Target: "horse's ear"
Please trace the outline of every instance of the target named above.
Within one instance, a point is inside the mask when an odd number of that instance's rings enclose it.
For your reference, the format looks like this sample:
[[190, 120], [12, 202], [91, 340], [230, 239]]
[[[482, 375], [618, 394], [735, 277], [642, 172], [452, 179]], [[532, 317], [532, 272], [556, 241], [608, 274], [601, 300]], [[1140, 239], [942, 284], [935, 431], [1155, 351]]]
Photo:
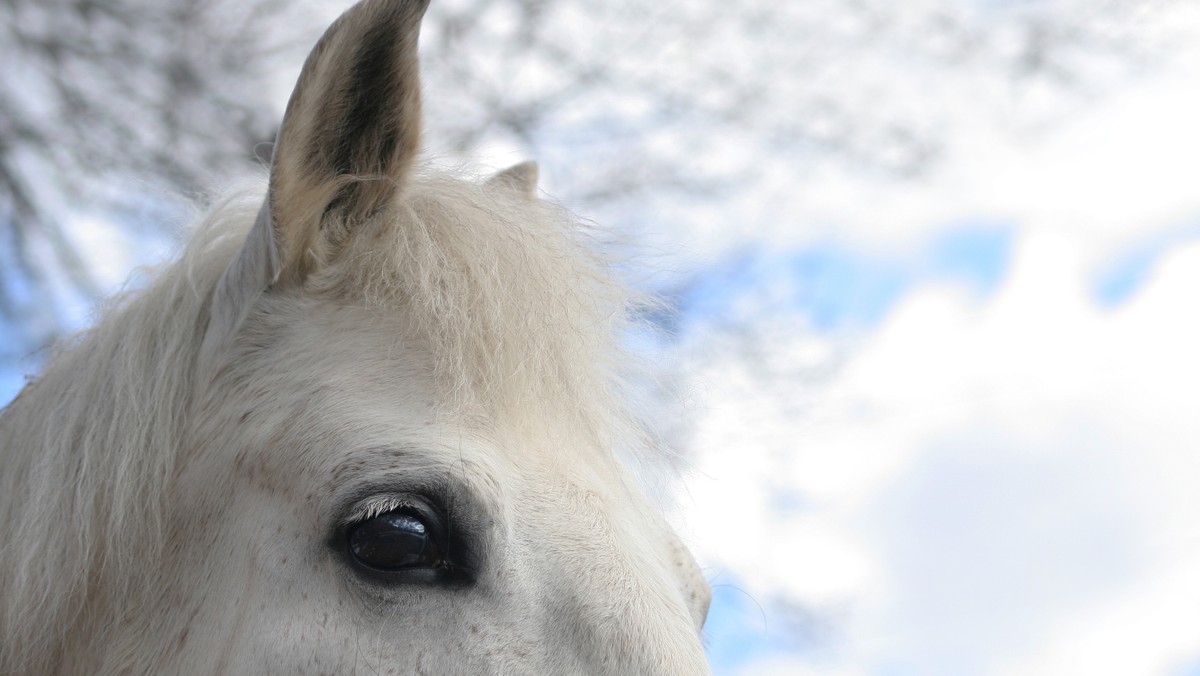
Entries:
[[516, 190], [530, 197], [536, 196], [538, 175], [538, 168], [535, 161], [525, 161], [495, 173], [487, 181], [487, 186], [504, 187]]
[[349, 234], [349, 230], [385, 206], [406, 183], [419, 145], [421, 119], [417, 45], [420, 22], [429, 0], [364, 0], [346, 12], [329, 28], [308, 57], [285, 112], [272, 159], [268, 204], [283, 268], [276, 273], [282, 277], [301, 276]]
[[419, 143], [421, 120], [417, 46], [420, 22], [429, 0], [362, 0], [333, 23], [308, 56], [288, 104], [273, 153], [267, 199], [249, 236], [217, 287], [206, 343], [214, 332], [234, 331], [256, 296], [272, 284], [298, 281], [332, 256], [367, 218], [386, 208], [409, 179]]

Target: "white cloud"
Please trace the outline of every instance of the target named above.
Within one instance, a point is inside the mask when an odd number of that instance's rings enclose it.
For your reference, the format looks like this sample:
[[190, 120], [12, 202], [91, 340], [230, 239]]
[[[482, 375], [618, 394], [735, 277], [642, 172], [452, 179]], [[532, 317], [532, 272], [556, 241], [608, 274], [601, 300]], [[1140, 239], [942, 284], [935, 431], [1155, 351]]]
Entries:
[[[1200, 651], [1200, 630], [1185, 602], [1200, 590], [1185, 574], [1200, 568], [1200, 417], [1192, 415], [1195, 383], [1200, 382], [1200, 322], [1188, 311], [1200, 286], [1200, 243], [1180, 248], [1162, 262], [1155, 277], [1125, 307], [1106, 311], [1088, 296], [1082, 259], [1060, 234], [1028, 233], [1020, 238], [1009, 283], [983, 307], [937, 287], [911, 294], [815, 395], [787, 377], [764, 381], [762, 374], [787, 372], [786, 340], [756, 365], [734, 355], [713, 360], [699, 372], [709, 391], [709, 414], [696, 422], [697, 471], [688, 486], [694, 537], [707, 560], [734, 572], [745, 588], [764, 600], [779, 594], [815, 608], [849, 606], [836, 669], [908, 665], [923, 673], [1015, 673], [1124, 673], [1159, 673]], [[1131, 669], [1062, 671], [1073, 655], [1065, 647], [1085, 644], [1095, 664], [1129, 665]], [[788, 490], [799, 495], [797, 508], [780, 510], [772, 497]], [[1139, 617], [1135, 631], [1119, 620], [1124, 617]]]
[[814, 334], [801, 317], [766, 316], [713, 343], [687, 336], [694, 382], [708, 404], [694, 424], [695, 470], [686, 483], [689, 521], [701, 557], [764, 602], [781, 597], [821, 612], [832, 608], [841, 625], [819, 658], [771, 654], [746, 666], [747, 673], [874, 673], [1169, 674], [1200, 661], [1200, 416], [1196, 414], [1200, 335], [1200, 241], [1173, 239], [1136, 291], [1113, 308], [1097, 301], [1094, 282], [1099, 267], [1132, 243], [1200, 220], [1199, 97], [1189, 82], [1200, 61], [1192, 52], [1171, 75], [1135, 87], [1034, 148], [1014, 148], [984, 137], [925, 188], [878, 186], [867, 180], [840, 177], [806, 196], [806, 217], [822, 214], [858, 246], [904, 250], [952, 221], [1001, 218], [1014, 225], [1012, 264], [997, 292], [983, 302], [948, 284], [924, 283], [906, 294], [878, 328], [854, 336]]

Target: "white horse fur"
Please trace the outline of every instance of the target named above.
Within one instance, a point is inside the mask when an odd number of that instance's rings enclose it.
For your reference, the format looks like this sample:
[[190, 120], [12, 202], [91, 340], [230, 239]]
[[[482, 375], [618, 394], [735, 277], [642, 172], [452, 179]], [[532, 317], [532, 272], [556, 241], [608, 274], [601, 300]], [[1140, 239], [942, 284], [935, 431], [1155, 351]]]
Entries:
[[[149, 287], [116, 302], [97, 325], [64, 346], [0, 418], [0, 673], [135, 674], [210, 673], [700, 674], [708, 671], [699, 638], [710, 593], [689, 553], [637, 490], [614, 453], [639, 437], [622, 397], [623, 358], [615, 339], [629, 311], [629, 298], [605, 276], [605, 262], [584, 246], [580, 228], [564, 210], [537, 198], [533, 165], [519, 165], [481, 184], [415, 169], [420, 125], [417, 36], [425, 0], [365, 0], [336, 21], [309, 56], [281, 126], [266, 191], [229, 198], [205, 218], [179, 261], [162, 269]], [[445, 556], [435, 564], [381, 573], [366, 569], [345, 535], [366, 522], [421, 505], [442, 516]]]

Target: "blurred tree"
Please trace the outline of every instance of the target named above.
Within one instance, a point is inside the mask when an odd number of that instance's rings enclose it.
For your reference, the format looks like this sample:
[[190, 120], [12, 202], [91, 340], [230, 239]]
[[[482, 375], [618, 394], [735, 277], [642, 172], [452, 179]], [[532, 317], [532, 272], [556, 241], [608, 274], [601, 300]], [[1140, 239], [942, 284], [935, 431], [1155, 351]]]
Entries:
[[273, 62], [269, 57], [283, 44], [270, 38], [286, 3], [282, 0], [233, 1], [229, 0], [5, 0], [0, 7], [0, 177], [0, 322], [4, 323], [2, 358], [12, 358], [46, 343], [63, 327], [65, 296], [80, 295], [92, 300], [97, 291], [87, 251], [81, 251], [68, 224], [82, 213], [134, 225], [162, 193], [193, 193], [213, 171], [246, 170], [257, 144], [272, 139], [275, 124], [265, 85]]
[[427, 73], [439, 82], [430, 117], [450, 153], [468, 152], [484, 141], [499, 140], [557, 158], [564, 153], [589, 172], [594, 191], [583, 196], [605, 201], [641, 186], [709, 187], [777, 157], [789, 162], [823, 155], [901, 174], [916, 174], [936, 159], [964, 111], [1011, 124], [1036, 126], [1075, 102], [1116, 70], [1131, 72], [1166, 46], [1162, 7], [1173, 3], [1142, 0], [979, 0], [919, 0], [899, 4], [888, 0], [816, 0], [782, 4], [760, 0], [739, 3], [695, 2], [645, 3], [625, 0], [585, 3], [538, 0], [450, 0], [433, 5], [424, 35]]
[[[793, 191], [804, 166], [831, 159], [902, 176], [920, 175], [972, 118], [987, 117], [1008, 124], [1036, 126], [1079, 98], [1103, 73], [1135, 67], [1163, 43], [1156, 25], [1163, 3], [1124, 1], [815, 0], [783, 4], [761, 0], [737, 3], [534, 0], [438, 0], [430, 9], [423, 35], [428, 119], [434, 154], [452, 159], [471, 154], [533, 156], [546, 163], [554, 194], [610, 223], [659, 220], [682, 223], [698, 217], [696, 209], [750, 184], [781, 181]], [[69, 224], [81, 214], [136, 227], [162, 193], [194, 193], [214, 176], [243, 173], [266, 154], [288, 85], [319, 30], [346, 3], [321, 0], [0, 0], [0, 320], [5, 338], [0, 360], [28, 354], [64, 328], [63, 294], [95, 294], [87, 253], [76, 246]]]

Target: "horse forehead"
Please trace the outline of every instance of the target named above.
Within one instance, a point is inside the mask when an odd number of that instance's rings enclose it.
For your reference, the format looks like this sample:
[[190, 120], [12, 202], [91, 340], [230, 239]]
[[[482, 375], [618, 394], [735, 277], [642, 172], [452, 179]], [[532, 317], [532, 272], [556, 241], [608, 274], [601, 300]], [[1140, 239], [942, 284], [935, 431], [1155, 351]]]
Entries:
[[[302, 299], [281, 313], [285, 319], [270, 329], [269, 348], [258, 353], [243, 380], [255, 382], [256, 396], [242, 405], [277, 409], [275, 424], [283, 427], [284, 436], [319, 438], [332, 433], [339, 437], [339, 448], [332, 454], [324, 443], [311, 461], [331, 477], [348, 478], [354, 470], [387, 471], [400, 461], [418, 457], [447, 466], [470, 464], [481, 479], [535, 487], [540, 484], [572, 485], [587, 493], [621, 484], [623, 475], [612, 455], [572, 429], [548, 417], [530, 425], [508, 425], [505, 421], [485, 420], [455, 412], [441, 400], [427, 349], [399, 312]], [[557, 490], [542, 494], [563, 498], [578, 494]], [[529, 417], [538, 418], [534, 403]]]

